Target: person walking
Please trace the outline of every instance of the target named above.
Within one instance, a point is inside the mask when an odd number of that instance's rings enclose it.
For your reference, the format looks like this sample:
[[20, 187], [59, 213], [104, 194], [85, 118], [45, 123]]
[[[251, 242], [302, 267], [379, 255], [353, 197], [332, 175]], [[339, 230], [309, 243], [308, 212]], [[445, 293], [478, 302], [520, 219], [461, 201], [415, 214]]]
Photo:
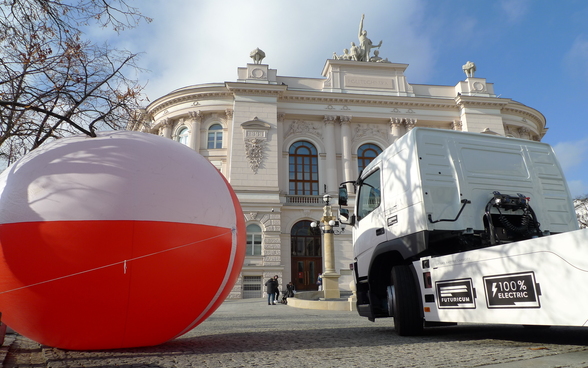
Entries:
[[269, 279], [265, 284], [268, 297], [268, 305], [272, 305], [274, 304], [276, 292], [279, 290], [278, 277], [278, 275], [273, 276], [275, 277]]

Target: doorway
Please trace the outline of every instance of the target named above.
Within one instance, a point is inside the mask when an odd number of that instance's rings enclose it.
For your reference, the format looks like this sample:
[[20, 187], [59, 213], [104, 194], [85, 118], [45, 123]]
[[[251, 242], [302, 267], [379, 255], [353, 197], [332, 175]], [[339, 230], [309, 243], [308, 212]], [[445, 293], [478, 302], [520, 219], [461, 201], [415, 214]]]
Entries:
[[296, 290], [303, 291], [318, 290], [318, 285], [316, 284], [319, 273], [322, 273], [322, 258], [318, 257], [310, 257], [306, 258], [298, 257], [293, 257], [292, 260], [293, 280]]
[[291, 234], [291, 279], [297, 291], [305, 291], [318, 290], [318, 286], [316, 283], [318, 276], [322, 271], [322, 250], [320, 230], [311, 228], [310, 221], [304, 220], [298, 222], [292, 227]]

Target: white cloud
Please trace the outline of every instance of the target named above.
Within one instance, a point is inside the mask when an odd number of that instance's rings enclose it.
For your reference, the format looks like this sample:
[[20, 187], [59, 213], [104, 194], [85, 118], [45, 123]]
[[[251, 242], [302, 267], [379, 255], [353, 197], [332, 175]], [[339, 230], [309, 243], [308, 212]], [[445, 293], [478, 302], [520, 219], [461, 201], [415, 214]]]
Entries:
[[524, 18], [528, 11], [530, 5], [529, 0], [501, 0], [500, 5], [501, 9], [505, 12], [506, 20], [511, 23], [515, 23]]
[[553, 146], [559, 161], [564, 171], [567, 171], [586, 162], [586, 154], [588, 151], [588, 138], [577, 141], [559, 142]]
[[561, 142], [554, 145], [553, 147], [568, 181], [568, 185], [573, 197], [575, 197], [588, 194], [588, 183], [585, 178], [585, 168], [588, 164], [587, 154], [588, 152], [588, 138], [576, 141]]
[[364, 28], [374, 43], [384, 40], [379, 56], [388, 57], [391, 61], [410, 64], [410, 73], [425, 79], [435, 61], [430, 40], [421, 31], [423, 23], [422, 17], [424, 2], [411, 0], [357, 2], [349, 0], [330, 2], [303, 0], [288, 3], [270, 0], [251, 0], [246, 2], [239, 0], [184, 2], [175, 6], [175, 1], [152, 0], [141, 4], [141, 12], [154, 19], [152, 23], [123, 33], [109, 42], [115, 42], [118, 47], [145, 53], [141, 60], [143, 66], [152, 72], [143, 78], [149, 81], [146, 91], [152, 101], [178, 88], [194, 84], [218, 83], [237, 80], [237, 68], [250, 63], [249, 52], [257, 47], [261, 48], [267, 55], [263, 62], [278, 70], [278, 75], [289, 76], [320, 77], [325, 61], [332, 57], [333, 52], [340, 54], [352, 41], [356, 42], [361, 15], [365, 13]]
[[570, 180], [568, 181], [567, 181], [571, 194], [573, 198], [582, 197], [588, 195], [588, 185], [585, 181], [579, 180]]
[[577, 76], [581, 76], [583, 79], [588, 80], [588, 35], [582, 34], [577, 36], [572, 45], [570, 49], [566, 54], [564, 58], [564, 63], [570, 75]]

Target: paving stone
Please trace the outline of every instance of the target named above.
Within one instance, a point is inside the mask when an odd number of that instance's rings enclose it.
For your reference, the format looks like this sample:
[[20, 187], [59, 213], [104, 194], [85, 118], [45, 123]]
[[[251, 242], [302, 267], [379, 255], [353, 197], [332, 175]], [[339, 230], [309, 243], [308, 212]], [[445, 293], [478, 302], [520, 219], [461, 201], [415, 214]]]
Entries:
[[[11, 368], [29, 367], [74, 368], [80, 367], [173, 368], [210, 367], [444, 367], [471, 367], [503, 364], [504, 367], [515, 367], [534, 362], [533, 367], [581, 367], [584, 361], [588, 362], [588, 328], [555, 328], [536, 330], [515, 326], [491, 325], [462, 325], [451, 327], [427, 328], [421, 337], [400, 337], [394, 332], [392, 319], [379, 319], [373, 323], [353, 312], [298, 309], [283, 305], [268, 306], [265, 299], [241, 300], [227, 300], [212, 316], [187, 334], [159, 346], [105, 351], [69, 351], [42, 346], [19, 335], [6, 340], [3, 348], [6, 352], [2, 367]], [[569, 365], [564, 364], [568, 355]]]

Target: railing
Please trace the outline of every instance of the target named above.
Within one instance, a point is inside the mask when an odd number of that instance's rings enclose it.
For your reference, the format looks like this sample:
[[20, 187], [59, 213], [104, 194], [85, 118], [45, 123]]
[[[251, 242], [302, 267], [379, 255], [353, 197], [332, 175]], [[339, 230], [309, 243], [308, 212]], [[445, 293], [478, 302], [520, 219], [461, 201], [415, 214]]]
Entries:
[[286, 195], [286, 204], [295, 205], [318, 205], [322, 206], [324, 205], [323, 198], [322, 196], [304, 195]]

